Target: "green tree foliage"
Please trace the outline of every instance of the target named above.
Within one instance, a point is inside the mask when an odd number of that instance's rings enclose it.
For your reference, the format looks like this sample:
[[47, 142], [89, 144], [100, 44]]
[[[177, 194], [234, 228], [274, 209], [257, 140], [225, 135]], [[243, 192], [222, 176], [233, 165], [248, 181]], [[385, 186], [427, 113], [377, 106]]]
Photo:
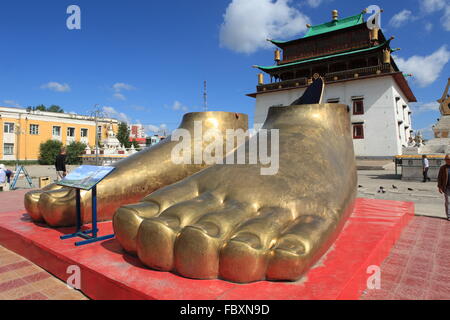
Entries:
[[47, 108], [48, 113], [49, 112], [60, 113], [64, 113], [64, 111], [60, 106], [56, 105], [51, 105], [51, 106]]
[[40, 146], [39, 163], [42, 165], [51, 165], [55, 163], [56, 156], [59, 154], [61, 149], [63, 145], [60, 141], [52, 140], [48, 140], [48, 141], [41, 143]]
[[122, 145], [127, 149], [131, 147], [130, 136], [130, 131], [127, 124], [125, 122], [121, 122], [119, 125], [118, 129], [117, 138], [121, 144]]
[[46, 105], [41, 105], [43, 104], [36, 106], [34, 110], [43, 111], [47, 111], [46, 107], [44, 106]]
[[73, 142], [67, 146], [66, 151], [67, 151], [66, 162], [67, 164], [74, 165], [81, 164], [82, 162], [81, 156], [84, 152], [87, 146], [86, 144], [79, 142], [73, 141], [75, 142]]
[[132, 142], [132, 144], [137, 151], [140, 151], [141, 149], [141, 148], [139, 144], [136, 140], [133, 139]]
[[64, 111], [60, 106], [56, 105], [51, 105], [51, 106], [47, 108], [46, 106], [41, 104], [42, 105], [40, 105], [33, 107], [30, 106], [25, 109], [28, 111], [38, 111], [49, 112], [60, 113], [64, 113]]

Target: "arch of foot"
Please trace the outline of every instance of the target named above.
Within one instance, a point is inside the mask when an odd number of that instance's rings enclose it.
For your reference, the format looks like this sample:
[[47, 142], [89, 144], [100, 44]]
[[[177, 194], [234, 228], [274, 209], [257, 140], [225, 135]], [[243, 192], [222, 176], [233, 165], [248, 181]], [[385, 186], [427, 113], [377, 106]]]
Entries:
[[[153, 210], [152, 216], [141, 219], [137, 232], [119, 240], [126, 250], [137, 253], [140, 260], [149, 267], [158, 270], [175, 272], [186, 277], [200, 279], [220, 278], [241, 283], [263, 280], [297, 280], [312, 266], [329, 247], [338, 234], [351, 211], [356, 192], [356, 167], [347, 106], [327, 104], [271, 108], [263, 129], [279, 129], [279, 171], [273, 175], [261, 175], [261, 165], [215, 165], [177, 183], [161, 189], [145, 198], [143, 202], [132, 206], [133, 216], [145, 216], [145, 210]], [[117, 210], [116, 216], [124, 217], [129, 207]], [[123, 220], [115, 219], [114, 228], [119, 230]]]
[[[116, 169], [97, 186], [98, 192], [98, 220], [111, 220], [114, 213], [120, 206], [137, 202], [150, 193], [162, 187], [176, 182], [209, 166], [205, 163], [195, 164], [186, 163], [176, 164], [171, 160], [172, 152], [178, 141], [172, 141], [170, 137], [154, 147], [146, 149], [127, 158], [113, 165]], [[56, 227], [71, 226], [75, 225], [75, 192], [71, 189], [53, 185], [51, 187], [41, 190], [28, 193], [25, 197], [25, 207], [35, 221], [44, 220], [48, 225]], [[203, 132], [213, 128], [224, 135], [227, 129], [248, 129], [248, 118], [246, 114], [215, 111], [209, 112], [199, 112], [189, 113], [184, 116], [179, 129], [185, 129], [193, 138], [196, 123], [201, 126]], [[85, 223], [90, 222], [90, 192], [82, 192], [82, 218]], [[204, 149], [204, 144], [200, 144], [200, 150]]]

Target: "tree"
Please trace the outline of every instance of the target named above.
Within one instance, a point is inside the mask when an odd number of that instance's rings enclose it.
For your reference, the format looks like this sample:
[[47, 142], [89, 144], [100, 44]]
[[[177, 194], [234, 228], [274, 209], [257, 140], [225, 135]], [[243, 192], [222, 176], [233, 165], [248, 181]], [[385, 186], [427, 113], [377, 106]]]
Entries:
[[43, 104], [37, 106], [33, 109], [35, 110], [42, 111], [47, 111], [46, 107], [44, 106], [46, 105], [41, 105]]
[[51, 106], [47, 108], [48, 113], [49, 112], [60, 113], [64, 113], [64, 111], [60, 106], [56, 105], [51, 105]]
[[127, 149], [131, 147], [130, 136], [130, 131], [127, 124], [125, 122], [121, 122], [119, 125], [118, 129], [117, 138], [121, 144], [122, 145]]
[[34, 107], [32, 107], [30, 106], [25, 109], [29, 112], [32, 111], [54, 112], [55, 113], [64, 113], [64, 111], [60, 106], [56, 105], [51, 105], [51, 106], [47, 108], [45, 105], [42, 104]]
[[138, 142], [134, 139], [132, 140], [132, 144], [137, 151], [140, 151], [141, 149], [141, 148]]
[[53, 165], [55, 162], [56, 157], [60, 152], [63, 145], [60, 141], [52, 140], [48, 140], [48, 141], [41, 143], [40, 146], [39, 164], [44, 165]]
[[67, 146], [66, 151], [67, 151], [66, 162], [68, 164], [74, 165], [78, 164], [82, 164], [82, 161], [81, 156], [84, 152], [87, 146], [86, 144], [79, 142], [73, 141], [75, 142], [73, 142]]

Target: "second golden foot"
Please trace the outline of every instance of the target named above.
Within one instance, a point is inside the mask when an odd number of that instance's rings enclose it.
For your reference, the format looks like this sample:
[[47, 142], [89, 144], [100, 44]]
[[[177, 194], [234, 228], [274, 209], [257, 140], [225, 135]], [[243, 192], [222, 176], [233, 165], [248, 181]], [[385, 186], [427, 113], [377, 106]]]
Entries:
[[[188, 165], [180, 164], [174, 164], [171, 160], [171, 152], [178, 141], [172, 141], [170, 137], [157, 145], [135, 154], [113, 165], [117, 169], [97, 186], [98, 200], [98, 217], [99, 221], [112, 219], [114, 212], [121, 206], [139, 201], [148, 194], [162, 187], [178, 181], [209, 166], [204, 163]], [[30, 192], [25, 196], [25, 207], [34, 221], [45, 221], [48, 225], [56, 227], [74, 226], [76, 221], [75, 204], [75, 190], [70, 188], [63, 188], [55, 184], [41, 190]], [[204, 131], [213, 128], [223, 133], [228, 129], [239, 129], [248, 130], [248, 117], [244, 114], [225, 112], [198, 112], [185, 114], [179, 127], [193, 133], [196, 123], [201, 126]], [[90, 192], [82, 191], [81, 196], [82, 219], [83, 223], [89, 223], [91, 218], [91, 201]], [[141, 210], [136, 218], [148, 217], [146, 210]], [[119, 239], [121, 233], [117, 231]]]

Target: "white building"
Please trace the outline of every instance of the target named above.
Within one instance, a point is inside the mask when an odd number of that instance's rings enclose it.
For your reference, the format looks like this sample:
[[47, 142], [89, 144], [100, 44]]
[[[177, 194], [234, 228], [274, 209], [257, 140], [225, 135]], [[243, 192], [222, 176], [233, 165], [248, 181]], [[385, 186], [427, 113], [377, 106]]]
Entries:
[[275, 56], [276, 65], [267, 67], [255, 66], [271, 76], [271, 83], [264, 84], [263, 74], [259, 74], [259, 84], [256, 92], [248, 95], [256, 98], [255, 121], [255, 128], [259, 128], [264, 123], [270, 106], [290, 105], [302, 95], [315, 74], [322, 76], [326, 83], [323, 102], [347, 104], [350, 108], [352, 131], [356, 156], [362, 158], [386, 158], [402, 154], [402, 147], [407, 146], [407, 142], [413, 131], [409, 102], [417, 102], [403, 74], [396, 65], [391, 55], [390, 40], [386, 40], [380, 30], [370, 31], [363, 19], [363, 14], [339, 20], [336, 16], [333, 21], [322, 25], [311, 27], [305, 37], [287, 42], [270, 41], [283, 50], [283, 61], [281, 57], [281, 52], [277, 49]]

